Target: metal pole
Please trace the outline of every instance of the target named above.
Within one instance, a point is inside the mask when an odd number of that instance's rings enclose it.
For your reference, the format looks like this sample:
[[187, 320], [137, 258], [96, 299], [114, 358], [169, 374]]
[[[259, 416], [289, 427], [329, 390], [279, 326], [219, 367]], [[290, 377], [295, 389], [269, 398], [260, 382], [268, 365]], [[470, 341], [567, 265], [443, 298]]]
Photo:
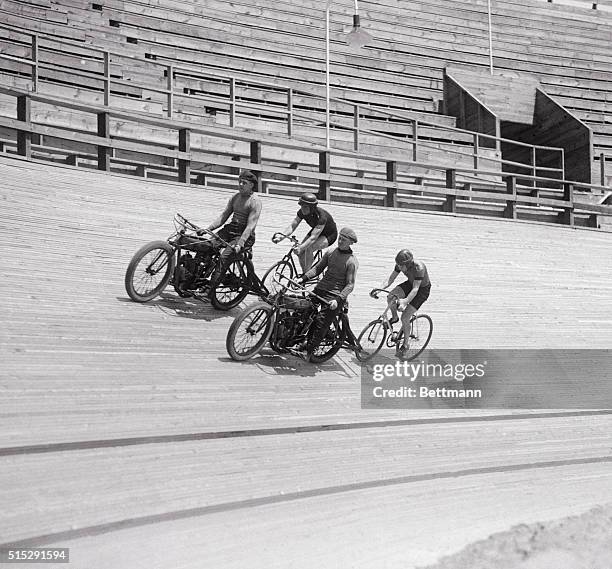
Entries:
[[328, 1], [326, 5], [326, 148], [330, 149], [330, 1]]
[[491, 6], [491, 0], [487, 0], [488, 10], [488, 30], [489, 50], [490, 70], [490, 74], [493, 75], [493, 58], [492, 35], [492, 29]]

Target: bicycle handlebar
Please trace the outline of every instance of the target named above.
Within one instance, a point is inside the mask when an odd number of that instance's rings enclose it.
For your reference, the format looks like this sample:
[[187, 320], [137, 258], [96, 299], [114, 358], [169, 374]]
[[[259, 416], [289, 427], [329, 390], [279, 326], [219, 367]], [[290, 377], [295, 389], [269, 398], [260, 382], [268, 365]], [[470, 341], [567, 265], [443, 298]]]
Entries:
[[[288, 239], [293, 242], [294, 246], [300, 245], [299, 244], [299, 240], [293, 235], [286, 235], [280, 232], [276, 232], [272, 237], [272, 241], [274, 242], [274, 238], [278, 235], [282, 235], [284, 239]], [[275, 242], [276, 244], [280, 243], [280, 240], [279, 242]]]
[[307, 289], [300, 283], [282, 274], [279, 274], [274, 277], [274, 281], [285, 288], [287, 288], [287, 285], [283, 285], [278, 279], [279, 277], [284, 279], [295, 286], [300, 288], [304, 292], [311, 296], [316, 298], [324, 304], [329, 306], [330, 301], [324, 299], [315, 293]]
[[377, 299], [379, 298], [378, 293], [388, 293], [390, 292], [388, 289], [374, 288], [370, 291], [370, 295]]

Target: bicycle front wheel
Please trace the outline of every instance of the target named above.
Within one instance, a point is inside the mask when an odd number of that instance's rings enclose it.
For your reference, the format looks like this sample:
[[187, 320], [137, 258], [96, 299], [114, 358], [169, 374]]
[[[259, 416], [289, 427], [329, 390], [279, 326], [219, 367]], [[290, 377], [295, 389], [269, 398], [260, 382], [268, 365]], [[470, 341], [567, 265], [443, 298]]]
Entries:
[[273, 314], [272, 307], [268, 304], [263, 302], [259, 302], [244, 309], [235, 319], [229, 329], [226, 340], [226, 348], [231, 358], [237, 361], [244, 361], [256, 355], [263, 347], [269, 338], [273, 327]]
[[367, 361], [376, 355], [380, 351], [384, 344], [388, 333], [387, 327], [382, 319], [378, 319], [371, 322], [363, 329], [358, 338], [358, 344], [361, 349], [357, 354], [357, 358], [361, 361]]
[[146, 302], [156, 297], [167, 285], [173, 273], [175, 264], [174, 249], [165, 241], [155, 241], [145, 245], [135, 253], [128, 266], [125, 276], [125, 289], [131, 299], [137, 302]]
[[[428, 344], [431, 338], [433, 331], [433, 322], [430, 316], [425, 314], [421, 314], [413, 318], [411, 322], [411, 330], [410, 337], [403, 343], [406, 347], [404, 361], [411, 361], [421, 354]], [[403, 333], [400, 333], [396, 344], [401, 345], [403, 338]]]

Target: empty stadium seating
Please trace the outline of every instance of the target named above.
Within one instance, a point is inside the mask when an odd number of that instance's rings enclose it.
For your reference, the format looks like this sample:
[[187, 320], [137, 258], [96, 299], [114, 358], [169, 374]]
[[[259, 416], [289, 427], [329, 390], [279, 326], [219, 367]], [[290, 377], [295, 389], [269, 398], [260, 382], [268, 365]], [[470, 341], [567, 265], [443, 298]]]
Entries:
[[[35, 56], [29, 32], [37, 32], [36, 57], [43, 66], [38, 70], [38, 92], [102, 105], [107, 97], [112, 106], [157, 116], [168, 115], [203, 126], [239, 126], [248, 132], [260, 130], [284, 137], [291, 128], [292, 139], [316, 144], [324, 142], [324, 11], [317, 2], [201, 1], [196, 2], [116, 0], [85, 4], [71, 0], [5, 1], [0, 8], [3, 18], [0, 53], [14, 58], [0, 58], [2, 85], [25, 87], [31, 67], [21, 59]], [[442, 114], [444, 70], [450, 66], [486, 69], [489, 63], [486, 2], [436, 1], [419, 5], [407, 19], [400, 1], [360, 2], [363, 25], [375, 40], [358, 54], [345, 45], [343, 35], [350, 27], [353, 2], [333, 2], [331, 12], [332, 135], [334, 148], [348, 151], [355, 148], [355, 115], [359, 121], [359, 151], [371, 155], [413, 159], [460, 168], [474, 167], [474, 145], [484, 154], [479, 167], [493, 169], [501, 150], [487, 152], [471, 137], [453, 127], [456, 118]], [[600, 47], [611, 38], [612, 15], [603, 10], [530, 0], [526, 3], [493, 3], [493, 63], [498, 73], [528, 75], [593, 130], [592, 182], [606, 184], [612, 172], [612, 162], [605, 155], [612, 152], [612, 131], [606, 116], [612, 67]], [[73, 113], [49, 111], [35, 115], [47, 125], [58, 119], [79, 129], [86, 128]], [[106, 69], [103, 54], [88, 47], [111, 51], [110, 63]], [[419, 127], [417, 151], [413, 131], [415, 119], [426, 124]], [[289, 127], [287, 113], [289, 95], [294, 115]], [[105, 93], [104, 73], [113, 81]], [[4, 104], [0, 112], [9, 117], [12, 111]], [[174, 95], [167, 95], [170, 73]], [[356, 113], [354, 103], [363, 107]]]

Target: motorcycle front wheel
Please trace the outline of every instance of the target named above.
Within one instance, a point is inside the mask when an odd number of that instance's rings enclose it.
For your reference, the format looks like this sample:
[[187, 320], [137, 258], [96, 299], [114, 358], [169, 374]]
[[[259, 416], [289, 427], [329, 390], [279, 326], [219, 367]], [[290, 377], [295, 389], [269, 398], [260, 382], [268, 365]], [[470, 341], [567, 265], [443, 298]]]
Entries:
[[125, 289], [131, 299], [136, 302], [147, 302], [158, 296], [167, 285], [174, 271], [175, 263], [174, 249], [165, 241], [154, 241], [143, 246], [133, 256], [127, 268], [125, 276]]
[[272, 331], [274, 319], [272, 307], [268, 304], [263, 302], [259, 302], [244, 309], [234, 320], [228, 332], [226, 340], [226, 349], [231, 358], [237, 361], [244, 361], [256, 355], [263, 347], [269, 338]]

